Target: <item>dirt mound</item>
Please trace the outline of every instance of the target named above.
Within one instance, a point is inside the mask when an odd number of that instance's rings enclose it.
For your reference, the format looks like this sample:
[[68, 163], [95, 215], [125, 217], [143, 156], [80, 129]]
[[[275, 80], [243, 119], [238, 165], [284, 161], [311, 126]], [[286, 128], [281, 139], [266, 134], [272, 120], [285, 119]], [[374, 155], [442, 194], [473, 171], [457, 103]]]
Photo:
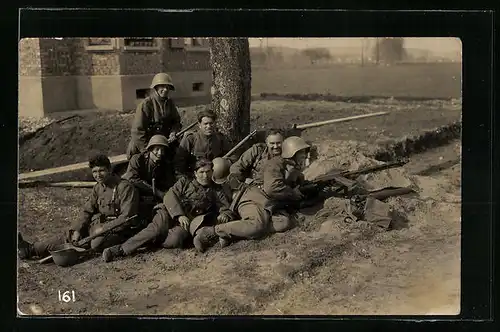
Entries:
[[[293, 124], [301, 124], [381, 111], [391, 111], [387, 115], [314, 128], [301, 132], [293, 132], [309, 140], [315, 142], [334, 139], [373, 142], [379, 143], [390, 139], [394, 140], [404, 135], [418, 135], [424, 132], [460, 119], [460, 111], [434, 106], [419, 107], [409, 104], [391, 105], [392, 109], [385, 105], [367, 104], [356, 104], [320, 101], [257, 101], [252, 103], [251, 116], [251, 128], [259, 130], [274, 127], [290, 129]], [[44, 169], [87, 161], [89, 155], [98, 152], [105, 153], [111, 156], [125, 153], [130, 136], [130, 125], [133, 113], [96, 113], [82, 114], [79, 118], [69, 120], [61, 124], [53, 123], [46, 129], [37, 132], [35, 136], [20, 144], [19, 153], [19, 162], [20, 172]], [[205, 106], [179, 108], [184, 125], [195, 121], [197, 112]], [[21, 121], [20, 125], [23, 129], [27, 126]], [[289, 129], [287, 134], [293, 134]]]

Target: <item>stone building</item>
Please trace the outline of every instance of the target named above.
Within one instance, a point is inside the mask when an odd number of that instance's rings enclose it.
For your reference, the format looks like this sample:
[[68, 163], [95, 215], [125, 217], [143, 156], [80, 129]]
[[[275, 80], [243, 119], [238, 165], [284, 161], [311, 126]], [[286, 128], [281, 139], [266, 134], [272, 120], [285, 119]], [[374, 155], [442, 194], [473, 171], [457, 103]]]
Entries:
[[19, 47], [19, 116], [46, 116], [51, 113], [60, 111], [94, 109], [123, 110], [134, 109], [147, 92], [153, 76], [159, 72], [168, 72], [172, 77], [177, 90], [172, 95], [179, 106], [210, 102], [211, 72], [207, 39], [203, 38], [30, 38], [20, 40]]

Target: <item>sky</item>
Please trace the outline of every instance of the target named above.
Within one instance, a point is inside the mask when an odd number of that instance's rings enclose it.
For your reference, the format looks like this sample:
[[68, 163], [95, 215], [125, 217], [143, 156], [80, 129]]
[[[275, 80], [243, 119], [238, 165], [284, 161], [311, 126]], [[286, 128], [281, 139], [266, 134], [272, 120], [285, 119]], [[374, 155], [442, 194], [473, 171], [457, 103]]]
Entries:
[[[344, 47], [361, 47], [361, 45], [363, 38], [268, 38], [268, 46], [274, 46], [291, 47], [300, 49], [307, 48], [323, 47], [327, 48]], [[458, 38], [440, 37], [423, 37], [419, 38], [405, 38], [405, 46], [408, 48], [415, 48], [428, 50], [436, 54], [455, 52], [461, 52], [461, 43]], [[250, 47], [260, 47], [260, 42], [259, 38], [249, 38]], [[266, 38], [264, 38], [263, 46], [266, 46]]]

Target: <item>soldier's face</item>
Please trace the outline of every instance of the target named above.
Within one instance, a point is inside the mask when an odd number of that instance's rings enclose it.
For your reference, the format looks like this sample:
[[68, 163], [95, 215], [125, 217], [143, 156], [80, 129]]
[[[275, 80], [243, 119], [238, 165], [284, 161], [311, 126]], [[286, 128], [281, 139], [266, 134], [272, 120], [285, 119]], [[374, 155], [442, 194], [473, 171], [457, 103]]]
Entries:
[[170, 91], [167, 85], [158, 85], [157, 87], [156, 85], [156, 90], [161, 98], [165, 98], [168, 97]]
[[280, 155], [282, 151], [282, 145], [283, 139], [282, 135], [278, 134], [274, 135], [269, 135], [266, 139], [266, 143], [268, 148], [274, 156]]
[[106, 181], [109, 177], [111, 173], [109, 168], [102, 166], [96, 166], [92, 168], [92, 174], [95, 180], [99, 183], [101, 183], [106, 182]]
[[153, 146], [151, 149], [151, 160], [152, 158], [153, 162], [157, 162], [161, 160], [165, 154], [165, 147], [163, 146]]
[[308, 152], [308, 151], [304, 149], [297, 152], [294, 157], [295, 162], [296, 162], [299, 169], [303, 169], [307, 166]]
[[195, 171], [195, 176], [196, 180], [202, 185], [205, 186], [210, 185], [213, 172], [212, 167], [209, 165], [202, 167]]
[[207, 117], [203, 117], [199, 125], [200, 129], [204, 135], [209, 136], [213, 134], [215, 129], [215, 121], [211, 118]]

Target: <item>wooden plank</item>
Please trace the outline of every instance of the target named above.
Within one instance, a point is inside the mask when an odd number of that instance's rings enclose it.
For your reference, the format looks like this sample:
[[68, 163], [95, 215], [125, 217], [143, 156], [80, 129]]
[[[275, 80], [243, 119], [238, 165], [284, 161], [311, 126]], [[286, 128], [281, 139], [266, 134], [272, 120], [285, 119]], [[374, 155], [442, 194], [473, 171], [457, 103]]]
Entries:
[[344, 122], [359, 119], [377, 116], [388, 114], [390, 112], [375, 112], [377, 113], [372, 113], [361, 115], [353, 116], [342, 118], [323, 121], [300, 125], [296, 125], [295, 128], [298, 129], [304, 129], [321, 126], [329, 124]]
[[[24, 180], [31, 179], [43, 176], [56, 174], [85, 169], [88, 168], [88, 161], [84, 162], [65, 166], [53, 168], [37, 171], [19, 174], [18, 180]], [[122, 154], [114, 157], [109, 157], [112, 165], [128, 161], [126, 154]]]
[[33, 180], [29, 181], [20, 181], [17, 186], [22, 189], [22, 188], [45, 187], [57, 187], [78, 188], [93, 188], [96, 183], [95, 181], [84, 181], [54, 182], [42, 181]]

